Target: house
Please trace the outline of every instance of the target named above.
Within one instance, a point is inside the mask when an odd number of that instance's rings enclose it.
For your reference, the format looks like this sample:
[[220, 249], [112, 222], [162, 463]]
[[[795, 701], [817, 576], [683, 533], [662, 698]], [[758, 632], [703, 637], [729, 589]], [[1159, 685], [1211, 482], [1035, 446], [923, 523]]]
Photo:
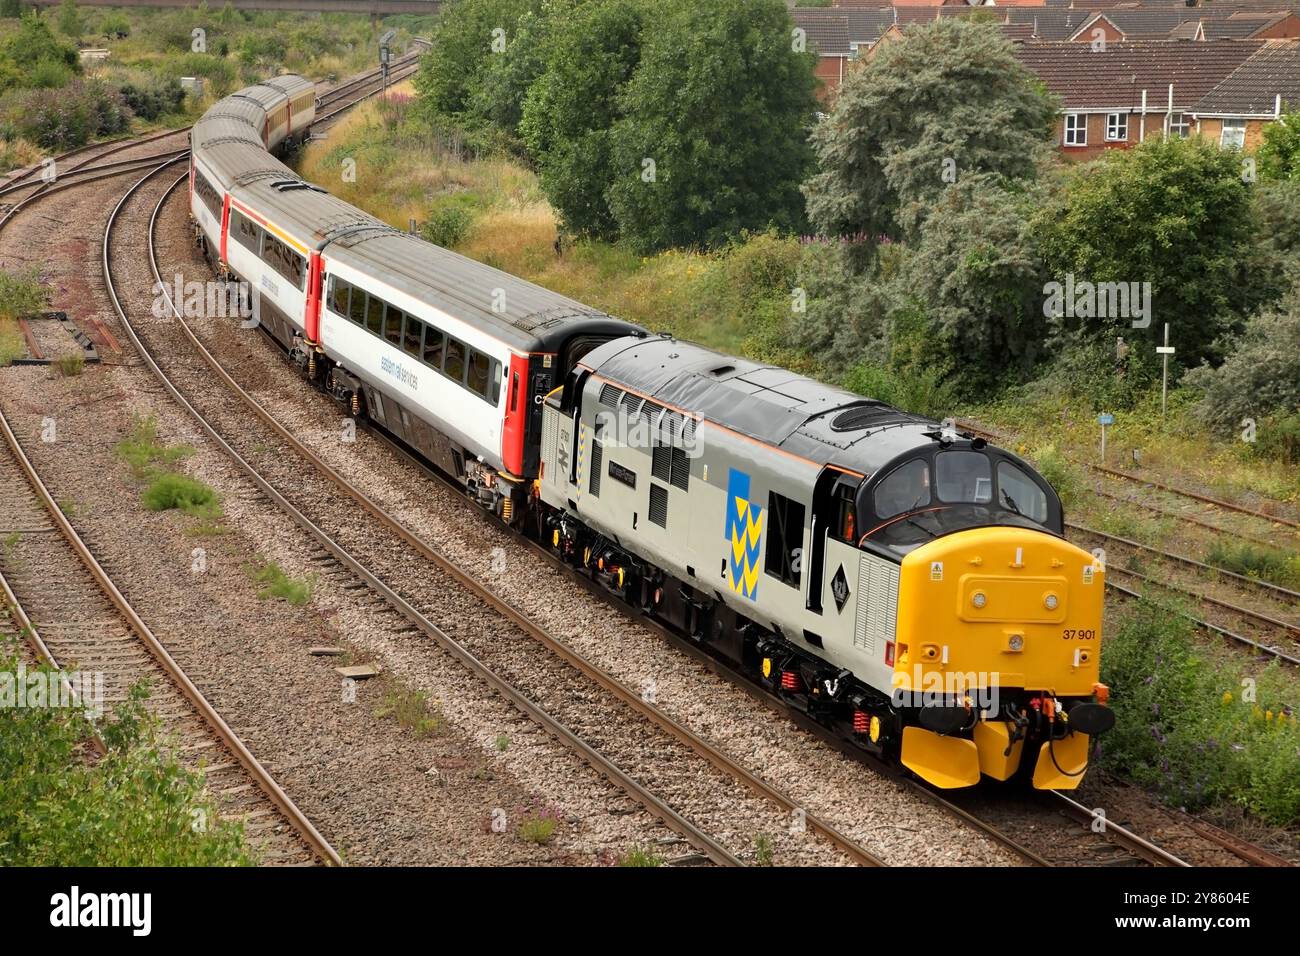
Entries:
[[1217, 140], [1223, 147], [1232, 146], [1253, 150], [1261, 142], [1264, 128], [1288, 110], [1300, 107], [1300, 40], [1272, 40], [1203, 96], [1192, 111], [1200, 135]]
[[1207, 95], [1269, 42], [1257, 40], [1209, 40], [1194, 43], [1164, 40], [1108, 42], [1104, 49], [1073, 41], [1027, 43], [1016, 46], [1015, 55], [1063, 103], [1057, 126], [1057, 141], [1063, 154], [1072, 159], [1092, 159], [1107, 149], [1131, 147], [1151, 136], [1167, 134], [1187, 136], [1197, 131], [1197, 112]]

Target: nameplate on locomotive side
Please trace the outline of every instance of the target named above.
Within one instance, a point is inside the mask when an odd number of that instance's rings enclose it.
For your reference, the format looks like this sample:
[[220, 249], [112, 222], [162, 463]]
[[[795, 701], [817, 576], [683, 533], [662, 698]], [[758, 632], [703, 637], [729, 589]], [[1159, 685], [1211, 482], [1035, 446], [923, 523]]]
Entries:
[[636, 485], [636, 473], [612, 460], [608, 463], [608, 473], [611, 478], [624, 484], [631, 488], [635, 489]]

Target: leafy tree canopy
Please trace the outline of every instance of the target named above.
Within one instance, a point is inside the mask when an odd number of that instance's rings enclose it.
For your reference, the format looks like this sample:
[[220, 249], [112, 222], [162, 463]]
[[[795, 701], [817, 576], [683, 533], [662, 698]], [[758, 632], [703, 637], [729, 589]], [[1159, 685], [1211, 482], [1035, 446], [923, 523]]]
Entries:
[[805, 186], [809, 218], [824, 234], [916, 238], [929, 209], [948, 185], [965, 177], [987, 174], [1009, 181], [1032, 179], [1048, 148], [1056, 105], [1037, 79], [1019, 64], [995, 25], [946, 18], [907, 33], [900, 42], [883, 45], [845, 79], [831, 115], [817, 127], [813, 137], [820, 171]]
[[623, 236], [642, 252], [673, 246], [715, 245], [746, 229], [797, 228], [803, 221], [799, 184], [810, 166], [811, 154], [807, 139], [816, 104], [813, 54], [795, 52], [792, 20], [782, 0], [716, 0], [704, 5], [691, 0], [670, 0], [656, 4], [643, 36], [640, 62], [618, 100], [622, 117], [611, 131], [611, 154], [616, 175], [607, 192], [609, 206]]
[[1250, 260], [1258, 221], [1249, 185], [1243, 181], [1240, 154], [1196, 137], [1188, 139], [1150, 139], [1134, 149], [1108, 151], [1100, 161], [1073, 169], [1055, 201], [1045, 204], [1037, 220], [1050, 277], [1061, 284], [1071, 274], [1075, 282], [1150, 283], [1151, 303], [1150, 324], [1146, 329], [1133, 328], [1129, 319], [1117, 316], [1077, 318], [1077, 326], [1101, 339], [1120, 334], [1151, 346], [1167, 321], [1181, 360], [1192, 364], [1216, 355], [1214, 340], [1235, 329], [1265, 291], [1250, 282]]

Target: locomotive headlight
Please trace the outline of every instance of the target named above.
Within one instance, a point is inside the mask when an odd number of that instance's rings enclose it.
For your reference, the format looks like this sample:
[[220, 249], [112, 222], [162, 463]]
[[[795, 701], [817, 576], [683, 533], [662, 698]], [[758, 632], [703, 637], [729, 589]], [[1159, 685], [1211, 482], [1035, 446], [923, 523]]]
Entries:
[[985, 607], [987, 603], [987, 597], [983, 591], [975, 591], [971, 597], [971, 604], [977, 609], [981, 609]]
[[1050, 611], [1055, 611], [1060, 603], [1057, 595], [1049, 592], [1044, 598], [1044, 607]]
[[1024, 635], [1020, 633], [1014, 633], [1008, 636], [1008, 650], [1015, 652], [1022, 652], [1024, 645]]

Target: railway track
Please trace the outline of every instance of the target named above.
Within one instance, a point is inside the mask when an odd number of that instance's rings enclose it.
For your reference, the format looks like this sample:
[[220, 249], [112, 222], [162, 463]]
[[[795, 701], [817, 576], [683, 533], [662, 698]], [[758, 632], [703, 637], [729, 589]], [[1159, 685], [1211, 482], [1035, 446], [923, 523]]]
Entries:
[[[770, 691], [712, 657], [690, 639], [613, 601], [610, 605], [628, 620], [651, 630], [702, 665], [843, 754], [855, 760], [869, 759], [873, 769], [1003, 846], [1031, 866], [1143, 864], [1164, 867], [1184, 867], [1192, 865], [1128, 828], [1109, 821], [1101, 834], [1091, 828], [1096, 815], [1063, 794], [1046, 792], [1028, 797], [1035, 805], [1026, 809], [1025, 802], [1000, 791], [993, 800], [948, 795], [919, 781], [894, 766], [878, 761], [805, 714], [792, 710]], [[514, 540], [577, 585], [605, 601], [609, 595], [597, 582], [578, 572], [532, 538], [511, 531]], [[478, 520], [488, 521], [474, 504], [464, 499], [458, 488], [399, 441], [376, 427], [372, 432], [397, 455], [424, 474], [454, 492], [467, 511]], [[1261, 859], [1278, 859], [1242, 841], [1234, 841]], [[1080, 826], [1062, 826], [1059, 819], [1067, 818]], [[1044, 828], [1053, 835], [1044, 839]], [[1017, 808], [1026, 811], [1017, 817]]]
[[[797, 803], [575, 652], [443, 556], [312, 453], [227, 376], [184, 319], [176, 314], [152, 324], [123, 300], [113, 285], [116, 225], [126, 205], [140, 200], [140, 191], [164, 172], [164, 165], [139, 181], [123, 198], [106, 229], [104, 265], [116, 311], [136, 350], [173, 400], [193, 417], [211, 441], [255, 484], [265, 498], [298, 525], [319, 547], [322, 572], [365, 584], [382, 600], [383, 613], [398, 615], [401, 627], [426, 637], [689, 842], [714, 865], [737, 865], [745, 848], [715, 837], [711, 831], [728, 829], [712, 806], [722, 794], [744, 801], [745, 812], [782, 821], [800, 809]], [[825, 846], [821, 857], [864, 865], [882, 865], [882, 860], [813, 814], [800, 812], [801, 825]], [[147, 257], [155, 278], [159, 275], [154, 238], [159, 211], [183, 176], [161, 191], [149, 217]], [[541, 650], [548, 656], [547, 680], [539, 683], [528, 666]], [[463, 626], [472, 605], [490, 614], [478, 627]], [[182, 349], [186, 353], [164, 370], [156, 355]], [[226, 408], [211, 387], [213, 374], [225, 385]], [[627, 769], [635, 763], [639, 778]]]
[[40, 660], [57, 670], [74, 667], [83, 673], [103, 674], [106, 709], [127, 699], [130, 688], [143, 681], [150, 685], [147, 709], [158, 718], [177, 757], [192, 770], [199, 772], [222, 817], [242, 821], [247, 844], [263, 863], [277, 865], [340, 864], [339, 856], [208, 702], [125, 598], [65, 515], [37, 473], [6, 418], [0, 413], [0, 526], [8, 537], [0, 559], [0, 593], [16, 635], [26, 639]]

